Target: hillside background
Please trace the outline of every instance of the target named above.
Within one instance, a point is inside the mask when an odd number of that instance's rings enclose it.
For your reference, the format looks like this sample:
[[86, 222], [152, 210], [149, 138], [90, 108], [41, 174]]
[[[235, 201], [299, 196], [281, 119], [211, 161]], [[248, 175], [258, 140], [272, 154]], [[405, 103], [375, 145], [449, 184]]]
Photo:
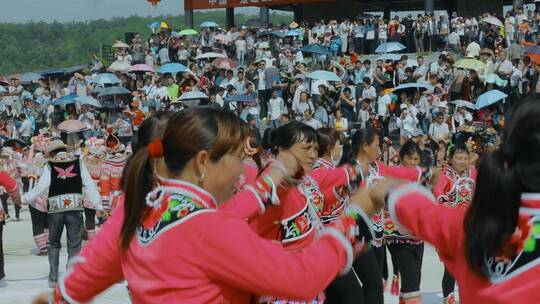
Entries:
[[[83, 22], [74, 22], [64, 23], [56, 22], [0, 23], [0, 75], [41, 70], [59, 67], [66, 67], [85, 64], [89, 63], [89, 56], [93, 51], [98, 52], [101, 44], [111, 46], [118, 37], [123, 41], [125, 32], [140, 32], [144, 40], [150, 35], [151, 31], [148, 24], [158, 20], [165, 20], [176, 30], [185, 29], [184, 16], [179, 16], [145, 17], [136, 16], [121, 18], [115, 18], [108, 20], [98, 20]], [[196, 12], [194, 18], [197, 31], [200, 23], [204, 21], [215, 21], [224, 27], [225, 21], [224, 11]], [[281, 14], [271, 14], [271, 22], [277, 24], [291, 22], [293, 16]], [[235, 24], [240, 25], [249, 19], [257, 18], [257, 16], [244, 14], [235, 14]]]

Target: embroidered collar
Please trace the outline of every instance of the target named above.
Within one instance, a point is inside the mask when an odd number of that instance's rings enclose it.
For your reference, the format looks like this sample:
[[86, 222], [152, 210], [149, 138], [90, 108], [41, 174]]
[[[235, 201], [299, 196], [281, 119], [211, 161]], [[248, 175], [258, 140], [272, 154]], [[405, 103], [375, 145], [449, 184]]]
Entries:
[[324, 159], [325, 158], [318, 158], [317, 162], [319, 166], [317, 167], [322, 168], [333, 168], [335, 167], [332, 162], [329, 161]]
[[194, 184], [180, 180], [168, 179], [158, 176], [159, 182], [161, 186], [166, 187], [166, 189], [178, 189], [182, 193], [188, 193], [194, 197], [203, 204], [206, 208], [217, 209], [217, 203], [214, 196], [204, 189]]

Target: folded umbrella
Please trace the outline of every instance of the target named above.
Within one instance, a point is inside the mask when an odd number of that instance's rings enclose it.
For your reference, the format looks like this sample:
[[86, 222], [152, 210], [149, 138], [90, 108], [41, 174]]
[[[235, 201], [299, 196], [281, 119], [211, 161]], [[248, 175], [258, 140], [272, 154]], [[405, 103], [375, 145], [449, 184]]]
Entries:
[[508, 97], [509, 96], [500, 91], [495, 89], [496, 90], [491, 90], [486, 92], [479, 96], [476, 102], [476, 109], [481, 109], [489, 106], [498, 102], [502, 100], [504, 103], [504, 99]]
[[376, 48], [375, 53], [389, 53], [399, 51], [406, 49], [406, 47], [402, 44], [398, 42], [387, 42], [389, 43], [384, 43], [380, 45]]
[[53, 105], [64, 105], [71, 104], [76, 102], [75, 99], [79, 96], [76, 94], [70, 94], [63, 96], [54, 101]]
[[121, 80], [115, 75], [111, 73], [101, 73], [97, 75], [94, 80], [95, 83], [101, 86], [103, 86], [106, 84], [117, 84], [121, 83]]
[[158, 70], [158, 72], [163, 74], [166, 73], [175, 73], [184, 72], [188, 70], [189, 69], [185, 66], [179, 63], [168, 63], [166, 64], [161, 66]]
[[479, 60], [470, 58], [463, 58], [465, 59], [461, 59], [456, 62], [455, 61], [454, 67], [458, 68], [474, 70], [477, 71], [484, 70], [486, 67], [485, 63]]
[[318, 70], [310, 73], [305, 77], [312, 79], [329, 81], [342, 82], [341, 78], [334, 73], [332, 72], [322, 70]]

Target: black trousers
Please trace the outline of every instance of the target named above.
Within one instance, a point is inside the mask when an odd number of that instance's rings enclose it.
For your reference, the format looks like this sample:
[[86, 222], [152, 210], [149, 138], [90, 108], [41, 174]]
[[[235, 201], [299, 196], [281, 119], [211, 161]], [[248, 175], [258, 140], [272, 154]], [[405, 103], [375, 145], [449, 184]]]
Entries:
[[353, 264], [353, 268], [358, 276], [362, 284], [362, 288], [364, 296], [363, 301], [359, 301], [359, 303], [374, 304], [384, 304], [382, 277], [382, 268], [379, 263], [376, 252], [377, 248], [373, 248], [369, 250], [362, 256], [356, 259]]
[[445, 266], [442, 282], [443, 295], [445, 299], [447, 297], [454, 292], [455, 286], [455, 280], [451, 273], [448, 271], [446, 267]]
[[[9, 197], [10, 196], [6, 193], [5, 193], [1, 195], [0, 196], [0, 200], [2, 201], [2, 205], [5, 212], [6, 216], [9, 215], [8, 205], [7, 204]], [[15, 211], [15, 218], [19, 219], [21, 207], [17, 205], [14, 205]]]
[[37, 209], [31, 206], [29, 206], [32, 224], [33, 236], [35, 236], [44, 233], [44, 229], [48, 229], [48, 224], [47, 220], [48, 214]]
[[328, 287], [326, 290], [326, 304], [352, 304], [365, 303], [363, 289], [359, 282], [357, 277], [353, 271], [353, 269], [346, 274], [342, 276], [338, 276]]
[[395, 256], [397, 265], [401, 278], [401, 286], [400, 293], [406, 293], [415, 292], [420, 290], [421, 274], [422, 263], [423, 259], [424, 247], [423, 243], [417, 245], [405, 243], [396, 243], [388, 245], [391, 254]]
[[4, 262], [3, 243], [3, 231], [4, 221], [0, 222], [0, 279], [1, 279], [5, 276], [4, 269]]
[[94, 230], [95, 228], [96, 223], [95, 222], [96, 210], [94, 209], [86, 208], [85, 206], [84, 210], [85, 220], [85, 226], [86, 230]]

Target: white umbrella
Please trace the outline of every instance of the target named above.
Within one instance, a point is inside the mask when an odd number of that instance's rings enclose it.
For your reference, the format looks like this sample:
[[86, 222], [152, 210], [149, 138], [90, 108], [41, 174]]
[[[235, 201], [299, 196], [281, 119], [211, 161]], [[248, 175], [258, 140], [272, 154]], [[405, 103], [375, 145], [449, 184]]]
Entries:
[[80, 96], [74, 99], [82, 105], [87, 105], [97, 107], [101, 107], [101, 105], [98, 100], [90, 96]]
[[197, 56], [195, 59], [197, 60], [204, 59], [222, 58], [227, 58], [227, 56], [223, 54], [219, 53], [212, 52], [208, 52]]
[[183, 101], [186, 100], [203, 99], [207, 99], [208, 97], [207, 95], [199, 91], [190, 91], [185, 93], [184, 93], [180, 96], [179, 100]]
[[456, 101], [452, 101], [449, 103], [456, 105], [456, 107], [463, 107], [468, 108], [474, 110], [476, 109], [476, 106], [472, 103], [468, 101], [462, 100], [454, 100]]
[[118, 41], [111, 47], [116, 48], [128, 48], [131, 47], [127, 44], [121, 41]]
[[500, 27], [504, 26], [502, 22], [497, 18], [493, 16], [490, 16], [483, 19], [482, 18], [482, 22], [494, 25]]

